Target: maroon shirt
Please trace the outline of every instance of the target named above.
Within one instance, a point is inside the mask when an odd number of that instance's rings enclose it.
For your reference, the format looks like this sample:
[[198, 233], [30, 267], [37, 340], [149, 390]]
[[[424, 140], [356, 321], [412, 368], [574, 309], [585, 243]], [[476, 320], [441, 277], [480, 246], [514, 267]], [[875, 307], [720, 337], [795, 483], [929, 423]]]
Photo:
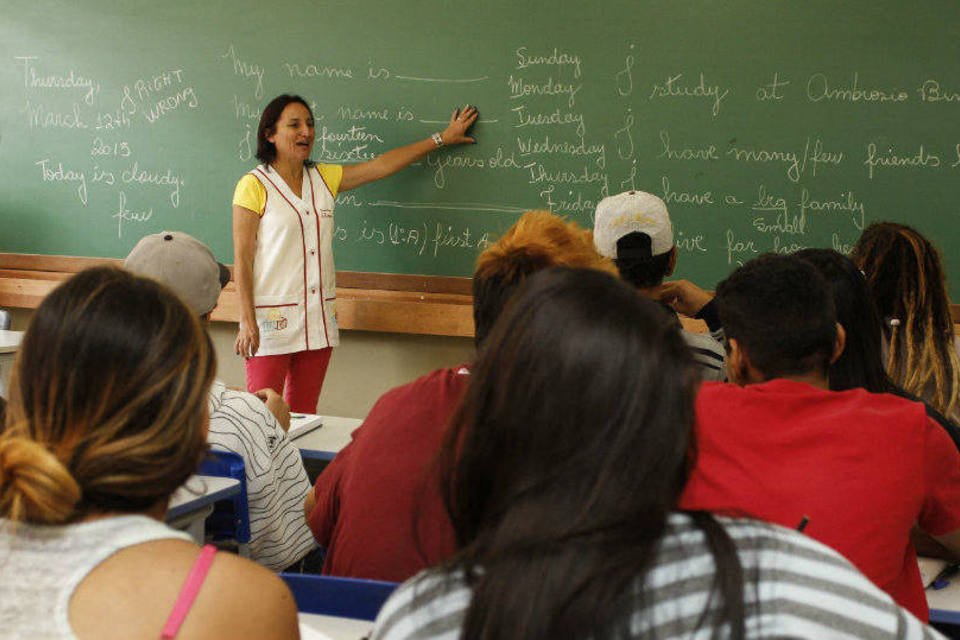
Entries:
[[442, 443], [448, 424], [466, 389], [470, 374], [465, 366], [435, 371], [415, 381], [387, 392], [376, 403], [363, 423], [352, 435], [352, 442], [340, 452], [318, 478], [315, 486], [316, 504], [307, 521], [318, 543], [327, 548], [324, 574], [401, 582], [429, 566], [450, 557], [454, 550], [454, 535], [438, 491], [434, 459]]

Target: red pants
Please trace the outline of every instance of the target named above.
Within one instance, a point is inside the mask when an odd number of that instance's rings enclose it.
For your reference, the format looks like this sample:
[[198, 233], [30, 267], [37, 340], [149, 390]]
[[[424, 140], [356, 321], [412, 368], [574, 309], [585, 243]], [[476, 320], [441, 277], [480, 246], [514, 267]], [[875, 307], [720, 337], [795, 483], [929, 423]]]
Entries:
[[246, 359], [246, 378], [247, 388], [251, 393], [268, 387], [283, 395], [291, 410], [298, 413], [316, 413], [319, 396], [332, 352], [332, 347], [322, 349], [275, 355], [257, 356]]

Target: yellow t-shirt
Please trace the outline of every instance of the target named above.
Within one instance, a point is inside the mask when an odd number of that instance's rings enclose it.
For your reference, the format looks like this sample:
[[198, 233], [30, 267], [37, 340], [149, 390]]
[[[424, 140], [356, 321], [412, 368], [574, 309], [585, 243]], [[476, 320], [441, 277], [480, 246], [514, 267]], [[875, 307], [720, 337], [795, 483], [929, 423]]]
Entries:
[[[241, 206], [262, 216], [265, 210], [266, 198], [266, 190], [260, 181], [254, 176], [248, 173], [243, 176], [237, 184], [233, 198], [233, 205]], [[343, 167], [339, 165], [318, 163], [314, 166], [335, 198], [337, 194], [343, 176]]]

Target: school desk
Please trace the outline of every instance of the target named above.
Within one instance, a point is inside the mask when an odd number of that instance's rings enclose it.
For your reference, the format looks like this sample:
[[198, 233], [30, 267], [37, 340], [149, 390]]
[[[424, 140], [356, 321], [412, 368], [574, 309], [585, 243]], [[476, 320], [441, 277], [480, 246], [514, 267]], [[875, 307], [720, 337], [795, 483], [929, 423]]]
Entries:
[[0, 397], [7, 397], [6, 391], [16, 352], [21, 342], [23, 335], [23, 331], [0, 330]]
[[204, 543], [204, 526], [206, 518], [213, 510], [214, 503], [232, 497], [240, 492], [240, 482], [233, 478], [197, 475], [192, 475], [171, 497], [165, 521], [172, 527], [188, 532], [199, 545]]
[[328, 462], [334, 458], [338, 452], [350, 442], [352, 432], [362, 423], [362, 419], [327, 416], [319, 416], [311, 414], [291, 414], [291, 430], [296, 428], [305, 431], [301, 426], [305, 424], [315, 424], [318, 420], [322, 422], [322, 426], [302, 434], [293, 436], [292, 441], [299, 449], [304, 460], [312, 460]]
[[368, 636], [373, 625], [372, 621], [299, 612], [298, 615], [301, 640], [359, 640]]

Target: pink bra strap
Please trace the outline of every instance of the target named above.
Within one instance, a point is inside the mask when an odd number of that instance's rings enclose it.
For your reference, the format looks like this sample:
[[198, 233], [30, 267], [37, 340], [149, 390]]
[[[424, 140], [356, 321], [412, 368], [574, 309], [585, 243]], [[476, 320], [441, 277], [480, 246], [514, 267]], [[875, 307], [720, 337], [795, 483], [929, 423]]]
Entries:
[[211, 566], [217, 549], [212, 545], [207, 544], [203, 547], [181, 589], [176, 602], [164, 626], [161, 637], [163, 639], [170, 639], [176, 636], [195, 600]]

